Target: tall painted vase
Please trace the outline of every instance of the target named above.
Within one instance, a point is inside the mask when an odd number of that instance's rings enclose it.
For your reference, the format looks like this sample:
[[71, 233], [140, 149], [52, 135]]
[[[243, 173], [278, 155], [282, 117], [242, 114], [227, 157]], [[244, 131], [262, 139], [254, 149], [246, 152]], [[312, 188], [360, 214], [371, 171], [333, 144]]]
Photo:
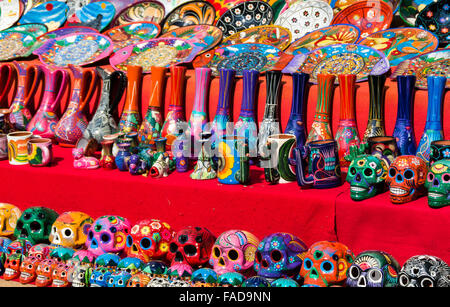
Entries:
[[384, 110], [385, 102], [385, 95], [384, 86], [385, 88], [386, 74], [380, 75], [369, 75], [368, 79], [369, 85], [369, 92], [370, 97], [369, 108], [369, 116], [367, 126], [363, 138], [363, 142], [367, 142], [368, 138], [378, 136], [386, 136], [385, 127], [385, 114]]
[[56, 113], [57, 108], [60, 103], [69, 79], [68, 73], [66, 70], [50, 68], [51, 67], [41, 66], [45, 76], [45, 88], [43, 97], [39, 108], [36, 113], [27, 126], [27, 130], [31, 132], [35, 135], [41, 136], [41, 137], [54, 139], [55, 135], [55, 129], [58, 122], [58, 117]]
[[139, 128], [141, 121], [139, 109], [140, 102], [141, 96], [142, 74], [143, 70], [141, 66], [127, 65], [127, 77], [128, 79], [127, 94], [123, 110], [120, 118], [119, 125], [119, 131], [125, 134], [132, 132], [137, 132]]
[[412, 114], [414, 99], [414, 93], [416, 78], [414, 75], [409, 75], [403, 76], [397, 76], [398, 98], [397, 118], [393, 133], [393, 137], [396, 137], [397, 146], [401, 155], [414, 155], [416, 152], [416, 142], [412, 118]]
[[211, 68], [196, 68], [195, 71], [196, 84], [194, 102], [193, 109], [189, 121], [189, 127], [191, 138], [195, 145], [201, 139], [200, 135], [203, 131], [208, 120], [207, 109], [209, 98], [209, 92], [211, 77]]
[[18, 82], [16, 95], [10, 107], [11, 112], [9, 116], [10, 122], [12, 123], [16, 130], [25, 130], [32, 117], [30, 110], [26, 107], [28, 103], [33, 100], [43, 74], [40, 65], [30, 65], [25, 62], [18, 62], [14, 61], [14, 66], [17, 70]]
[[424, 160], [428, 163], [430, 160], [430, 146], [433, 141], [443, 140], [443, 134], [442, 115], [443, 101], [446, 82], [446, 77], [442, 76], [427, 76], [428, 92], [428, 103], [427, 118], [424, 131], [417, 149], [416, 155]]
[[248, 142], [248, 138], [237, 136], [227, 136], [220, 141], [218, 146], [219, 154], [219, 165], [217, 173], [218, 181], [223, 184], [247, 184], [249, 181], [249, 173], [250, 167]]
[[73, 86], [71, 98], [68, 106], [64, 114], [58, 123], [55, 129], [55, 135], [59, 145], [67, 147], [73, 147], [83, 135], [83, 134], [87, 127], [88, 123], [86, 116], [83, 111], [86, 105], [91, 99], [97, 86], [98, 74], [94, 68], [83, 69], [80, 67], [76, 67], [72, 65], [68, 65], [71, 71], [74, 79], [73, 82]]
[[316, 109], [313, 122], [307, 139], [307, 143], [314, 141], [321, 140], [333, 139], [330, 123], [330, 115], [332, 106], [332, 102], [334, 87], [335, 76], [327, 74], [320, 74], [317, 76], [318, 88], [318, 95]]
[[148, 144], [155, 148], [154, 140], [160, 137], [163, 123], [163, 117], [161, 109], [163, 105], [163, 95], [167, 69], [164, 67], [151, 66], [150, 95], [149, 103], [145, 117], [138, 132], [138, 137], [140, 144]]

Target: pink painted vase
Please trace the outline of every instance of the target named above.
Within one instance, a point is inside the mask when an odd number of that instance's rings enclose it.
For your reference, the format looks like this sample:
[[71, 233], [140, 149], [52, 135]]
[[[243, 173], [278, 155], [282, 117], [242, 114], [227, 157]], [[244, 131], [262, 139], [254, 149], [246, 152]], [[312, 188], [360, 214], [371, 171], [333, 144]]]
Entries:
[[204, 127], [208, 121], [207, 110], [209, 96], [209, 92], [211, 77], [211, 68], [195, 68], [196, 85], [195, 96], [194, 100], [194, 104], [189, 121], [189, 126], [191, 138], [196, 144], [201, 138], [200, 135], [202, 132]]

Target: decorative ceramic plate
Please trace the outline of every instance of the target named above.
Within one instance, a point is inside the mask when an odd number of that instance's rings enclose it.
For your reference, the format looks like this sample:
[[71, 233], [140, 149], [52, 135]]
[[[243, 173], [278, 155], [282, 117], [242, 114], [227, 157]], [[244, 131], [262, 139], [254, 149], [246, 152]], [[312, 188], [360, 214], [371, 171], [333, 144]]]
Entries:
[[10, 27], [18, 21], [22, 13], [21, 6], [21, 2], [18, 0], [3, 0], [5, 1], [0, 1], [0, 31], [6, 29]]
[[360, 33], [359, 29], [355, 26], [344, 24], [334, 25], [330, 26], [311, 32], [307, 34], [301, 38], [291, 43], [289, 47], [285, 52], [289, 54], [297, 55], [298, 54], [307, 53], [318, 48], [335, 44], [350, 44], [354, 43], [359, 40]]
[[12, 27], [6, 30], [3, 31], [7, 32], [11, 32], [10, 31], [14, 32], [18, 31], [19, 32], [25, 32], [37, 38], [38, 37], [46, 33], [48, 30], [46, 26], [42, 24], [38, 24], [35, 23], [31, 24], [24, 24], [17, 26]]
[[127, 46], [135, 44], [140, 42], [149, 40], [155, 38], [160, 32], [160, 26], [152, 22], [135, 22], [115, 27], [103, 33], [105, 35], [110, 37], [114, 44], [113, 50], [114, 52]]
[[243, 30], [232, 35], [228, 37], [222, 41], [221, 46], [226, 46], [245, 43], [259, 43], [264, 44], [271, 45], [278, 48], [278, 49], [283, 50], [290, 44], [291, 38], [291, 34], [289, 30], [283, 27], [274, 25], [265, 25], [263, 26], [258, 26]]
[[24, 14], [30, 10], [33, 6], [33, 0], [21, 0], [22, 3], [24, 7], [23, 9], [23, 13], [21, 14]]
[[171, 65], [179, 63], [190, 62], [195, 57], [197, 50], [184, 40], [176, 38], [158, 38], [129, 46], [117, 51], [110, 59], [110, 64], [117, 70], [127, 71], [126, 65], [133, 65], [142, 66], [144, 73], [151, 73], [151, 66], [159, 66], [168, 67]]
[[[115, 9], [116, 15], [124, 9], [129, 6], [132, 1], [128, 0], [109, 0], [107, 1], [114, 5]], [[92, 0], [89, 2], [99, 2], [104, 0]], [[163, 0], [165, 1], [167, 0]], [[161, 0], [160, 2], [162, 2]]]
[[4, 61], [14, 59], [14, 58], [25, 57], [31, 54], [31, 49], [36, 42], [36, 38], [32, 35], [25, 32], [15, 32], [11, 31], [7, 32], [0, 32], [0, 61]]
[[430, 31], [435, 34], [438, 38], [440, 43], [445, 44], [450, 42], [450, 1], [446, 0], [442, 0], [430, 4], [421, 11], [419, 13], [415, 22], [415, 26]]
[[[91, 0], [66, 0], [62, 2], [64, 2], [67, 4], [68, 8], [68, 12], [67, 14], [69, 20], [72, 16], [75, 16], [78, 11], [91, 2]], [[46, 2], [45, 0], [42, 2]]]
[[[336, 13], [344, 9], [354, 3], [359, 1], [361, 0], [334, 0], [334, 6], [332, 5], [333, 8], [335, 13]], [[382, 0], [386, 3], [392, 8], [394, 15], [399, 9], [401, 0]]]
[[183, 4], [192, 0], [159, 0], [160, 3], [163, 4], [163, 5], [165, 9], [165, 14], [166, 16], [171, 13], [174, 9]]
[[265, 2], [257, 0], [259, 1], [246, 1], [238, 4], [227, 11], [218, 19], [216, 26], [222, 30], [224, 38], [251, 27], [271, 24], [273, 17], [273, 12], [271, 7]]
[[182, 4], [174, 10], [166, 18], [162, 30], [163, 33], [181, 27], [200, 24], [213, 25], [215, 21], [215, 10], [213, 6], [207, 2], [201, 1], [193, 1]]
[[399, 14], [401, 18], [408, 26], [414, 26], [417, 16], [421, 10], [422, 10], [428, 5], [434, 2], [436, 0], [401, 0], [399, 12]]
[[215, 26], [207, 25], [194, 25], [190, 26], [177, 28], [160, 36], [163, 38], [170, 37], [174, 38], [178, 38], [186, 40], [191, 46], [201, 48], [198, 54], [205, 52], [215, 47], [222, 39], [222, 31]]
[[33, 8], [24, 15], [22, 17], [19, 21], [20, 24], [31, 23], [38, 23], [45, 24], [50, 32], [56, 29], [63, 25], [66, 20], [66, 15], [68, 10], [68, 6], [65, 3], [57, 1], [50, 1], [41, 4]]
[[158, 2], [154, 1], [142, 1], [131, 4], [127, 7], [117, 14], [112, 24], [113, 27], [133, 22], [144, 21], [149, 21], [154, 22], [159, 24], [163, 19], [165, 15], [165, 10], [163, 5]]
[[351, 24], [359, 28], [361, 32], [360, 39], [363, 39], [372, 33], [389, 28], [393, 18], [393, 12], [390, 6], [384, 2], [381, 2], [369, 0], [364, 0], [353, 4], [338, 13], [333, 20], [333, 24]]
[[223, 14], [237, 4], [243, 1], [241, 0], [208, 0], [206, 1], [213, 5], [216, 11], [216, 19], [220, 18]]
[[296, 3], [288, 8], [283, 14], [282, 12], [274, 24], [287, 28], [291, 31], [293, 40], [296, 40], [308, 33], [330, 25], [333, 18], [333, 11], [329, 4], [320, 0], [310, 0], [308, 1]]
[[87, 23], [92, 21], [96, 19], [99, 13], [102, 17], [100, 27], [100, 31], [106, 28], [115, 16], [115, 6], [110, 3], [106, 1], [96, 2], [90, 3], [84, 6], [76, 12], [78, 19], [83, 23]]
[[50, 39], [53, 39], [71, 34], [78, 33], [97, 33], [99, 32], [95, 29], [89, 27], [77, 26], [72, 26], [70, 27], [64, 27], [51, 31], [45, 33], [37, 38], [38, 42], [42, 42], [42, 43]]
[[194, 60], [193, 65], [195, 68], [200, 67], [208, 67], [212, 69], [212, 73], [217, 76], [220, 69], [224, 68], [236, 70], [236, 76], [241, 76], [244, 69], [245, 70], [257, 70], [261, 72], [273, 69], [281, 70], [292, 58], [292, 56], [286, 55], [279, 49], [270, 45], [260, 44], [238, 44], [236, 45], [221, 47], [203, 54], [199, 56]]
[[416, 56], [422, 54], [431, 52], [437, 49], [439, 42], [435, 35], [425, 30], [414, 28], [397, 28], [393, 29], [390, 29], [377, 32], [370, 35], [358, 44], [368, 46], [383, 52], [389, 60], [391, 66], [396, 66], [405, 60]]
[[416, 76], [416, 87], [423, 89], [427, 89], [427, 82], [426, 77], [429, 75], [441, 75], [447, 77], [446, 88], [450, 90], [450, 49], [445, 49], [429, 53], [420, 55], [413, 58], [405, 61], [400, 64], [391, 76], [391, 78], [395, 78], [400, 75], [411, 75], [411, 74]]
[[93, 63], [110, 55], [113, 48], [113, 43], [107, 36], [97, 33], [75, 33], [51, 39], [44, 43], [41, 47], [34, 51], [35, 54], [39, 55], [41, 62], [49, 66], [66, 67], [70, 64], [82, 66]]
[[323, 47], [315, 50], [305, 55], [297, 55], [286, 67], [282, 72], [287, 73], [302, 72], [310, 74], [310, 82], [317, 83], [317, 74], [332, 74], [336, 75], [343, 74], [353, 74], [357, 75], [357, 82], [366, 80], [369, 74], [376, 75], [386, 73], [390, 67], [389, 62], [384, 54], [370, 47], [354, 44], [337, 44]]

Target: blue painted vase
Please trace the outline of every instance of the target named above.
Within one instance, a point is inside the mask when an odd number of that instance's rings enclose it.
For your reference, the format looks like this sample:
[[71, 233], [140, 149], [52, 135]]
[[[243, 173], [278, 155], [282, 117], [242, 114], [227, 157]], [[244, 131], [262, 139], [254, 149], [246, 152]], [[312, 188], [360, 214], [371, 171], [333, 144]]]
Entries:
[[130, 143], [119, 143], [118, 146], [119, 150], [115, 158], [115, 162], [117, 167], [120, 171], [128, 171], [128, 159], [129, 159], [131, 155], [130, 148]]

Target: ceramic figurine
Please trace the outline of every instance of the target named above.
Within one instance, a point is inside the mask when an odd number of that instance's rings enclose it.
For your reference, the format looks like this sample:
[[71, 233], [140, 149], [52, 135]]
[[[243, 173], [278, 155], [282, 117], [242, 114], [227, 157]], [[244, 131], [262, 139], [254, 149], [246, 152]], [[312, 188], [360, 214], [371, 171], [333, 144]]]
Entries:
[[38, 287], [47, 287], [51, 285], [52, 283], [52, 275], [53, 271], [57, 265], [57, 263], [52, 259], [43, 259], [39, 264], [36, 271], [37, 276], [36, 278], [35, 285]]
[[[201, 149], [198, 155], [197, 162], [195, 166], [194, 170], [190, 175], [191, 179], [199, 180], [203, 180], [214, 179], [218, 176], [213, 166], [211, 144], [210, 137], [211, 139], [211, 133], [207, 132], [203, 132], [199, 134], [201, 138], [199, 141], [201, 145]], [[209, 150], [206, 149], [209, 148]]]
[[381, 159], [385, 161], [388, 166], [392, 163], [397, 156], [399, 156], [399, 152], [397, 144], [395, 138], [390, 136], [378, 136], [376, 137], [369, 137], [367, 140], [368, 148], [368, 153]]
[[127, 284], [129, 279], [132, 277], [132, 274], [127, 272], [121, 271], [116, 271], [111, 274], [109, 279], [108, 282], [108, 287], [126, 287]]
[[65, 247], [77, 249], [84, 247], [87, 236], [87, 231], [93, 223], [93, 219], [85, 213], [77, 211], [68, 211], [70, 212], [65, 212], [58, 216], [58, 217], [53, 224], [51, 232], [49, 236], [49, 240], [52, 245], [55, 246]]
[[221, 287], [240, 287], [243, 283], [245, 281], [245, 277], [241, 274], [236, 272], [230, 272], [219, 275], [218, 282]]
[[14, 165], [23, 165], [28, 164], [28, 143], [34, 136], [32, 132], [26, 131], [16, 131], [14, 132], [8, 133], [7, 138], [8, 148], [7, 153], [8, 151], [8, 156], [9, 164]]
[[155, 139], [156, 149], [157, 147], [157, 152], [154, 157], [155, 162], [153, 164], [150, 170], [150, 176], [153, 178], [157, 178], [166, 177], [168, 176], [169, 168], [169, 162], [170, 158], [168, 153], [166, 151], [165, 153], [167, 139], [165, 138], [157, 138], [159, 139]]
[[384, 110], [385, 102], [385, 88], [386, 74], [380, 75], [369, 75], [368, 78], [370, 95], [369, 110], [369, 116], [367, 126], [363, 138], [363, 142], [367, 142], [369, 137], [382, 136], [386, 136], [385, 127], [385, 114]]
[[[261, 158], [261, 166], [264, 166], [265, 180], [271, 184], [292, 182], [296, 180], [295, 165], [292, 165], [292, 159], [291, 155], [296, 145], [296, 139], [295, 135], [283, 134], [276, 134], [268, 136], [266, 149], [264, 149]], [[266, 155], [265, 150], [267, 150], [268, 157], [264, 158]]]
[[440, 140], [438, 141], [434, 141], [431, 143], [430, 150], [430, 163], [431, 165], [435, 162], [439, 160], [446, 159], [450, 159], [450, 140]]
[[296, 281], [291, 278], [280, 278], [275, 280], [269, 285], [272, 287], [300, 287], [300, 286]]
[[75, 264], [73, 268], [71, 277], [69, 275], [72, 286], [73, 287], [89, 287], [90, 285], [90, 276], [92, 268], [88, 265], [82, 264]]
[[101, 142], [102, 148], [102, 154], [99, 163], [102, 168], [111, 170], [116, 168], [115, 162], [115, 158], [112, 152], [112, 148], [114, 144], [114, 141], [110, 140], [105, 140]]
[[428, 191], [428, 205], [432, 208], [441, 208], [450, 205], [450, 159], [443, 159], [435, 162], [431, 165], [428, 173], [427, 178], [425, 185]]
[[12, 255], [7, 255], [6, 258], [4, 265], [5, 271], [2, 277], [3, 277], [4, 280], [13, 280], [19, 278], [21, 273], [20, 270], [22, 259], [25, 257], [21, 254], [10, 254]]
[[213, 269], [209, 268], [199, 268], [193, 272], [191, 277], [191, 281], [194, 287], [214, 287], [218, 282], [218, 275]]
[[77, 169], [96, 169], [100, 167], [100, 163], [98, 159], [91, 157], [84, 156], [82, 148], [73, 148], [72, 151], [72, 155], [74, 159], [73, 166]]
[[34, 257], [33, 257], [27, 256], [29, 257], [25, 257], [21, 263], [20, 270], [20, 275], [19, 279], [20, 283], [24, 284], [28, 284], [34, 282], [37, 276], [37, 275], [36, 271], [37, 267], [41, 261], [41, 259]]
[[130, 278], [127, 284], [127, 287], [147, 287], [147, 286], [150, 281], [150, 276], [149, 278], [146, 274], [140, 273], [136, 273]]
[[137, 273], [141, 268], [143, 264], [142, 260], [138, 258], [134, 257], [126, 257], [122, 259], [121, 259], [117, 266], [116, 271], [122, 271], [130, 273], [133, 275]]
[[248, 184], [250, 179], [249, 172], [250, 168], [248, 139], [244, 137], [232, 136], [226, 136], [218, 145], [219, 166], [217, 172], [218, 182], [224, 184]]
[[195, 145], [200, 139], [200, 135], [204, 128], [208, 120], [207, 108], [209, 100], [209, 92], [211, 77], [211, 68], [195, 68], [196, 83], [194, 103], [191, 115], [189, 121], [189, 127], [191, 139]]
[[128, 169], [130, 174], [133, 175], [142, 175], [147, 173], [147, 166], [146, 162], [142, 159], [140, 157], [138, 154], [133, 154], [129, 157], [128, 162]]
[[109, 280], [113, 271], [114, 270], [103, 267], [98, 267], [100, 268], [93, 269], [89, 278], [89, 281], [90, 287], [107, 287], [108, 285]]
[[126, 143], [122, 143], [118, 144], [119, 151], [118, 152], [115, 158], [115, 163], [117, 167], [120, 171], [128, 171], [128, 160], [131, 155], [130, 151], [129, 151], [131, 144], [127, 142]]
[[72, 285], [69, 281], [69, 272], [70, 266], [64, 263], [59, 263], [54, 269], [52, 275], [52, 282], [51, 287], [69, 287]]
[[429, 255], [417, 255], [406, 260], [401, 269], [398, 278], [398, 283], [400, 287], [417, 287], [422, 288], [437, 287], [450, 288], [450, 282], [448, 278], [450, 274], [450, 266], [440, 258]]
[[[40, 243], [49, 243], [49, 237], [51, 230], [53, 224], [58, 216], [58, 213], [53, 210], [49, 208], [43, 207], [30, 207], [23, 211], [21, 216], [17, 221], [17, 225], [14, 231], [14, 236], [19, 240], [25, 239], [30, 241], [32, 245]], [[36, 230], [36, 224], [42, 225], [39, 229], [40, 230]]]
[[142, 74], [142, 67], [140, 66], [127, 65], [127, 75], [128, 79], [127, 92], [124, 108], [121, 115], [119, 125], [119, 129], [121, 133], [137, 132], [139, 128], [141, 120], [140, 118], [139, 107], [141, 96]]

